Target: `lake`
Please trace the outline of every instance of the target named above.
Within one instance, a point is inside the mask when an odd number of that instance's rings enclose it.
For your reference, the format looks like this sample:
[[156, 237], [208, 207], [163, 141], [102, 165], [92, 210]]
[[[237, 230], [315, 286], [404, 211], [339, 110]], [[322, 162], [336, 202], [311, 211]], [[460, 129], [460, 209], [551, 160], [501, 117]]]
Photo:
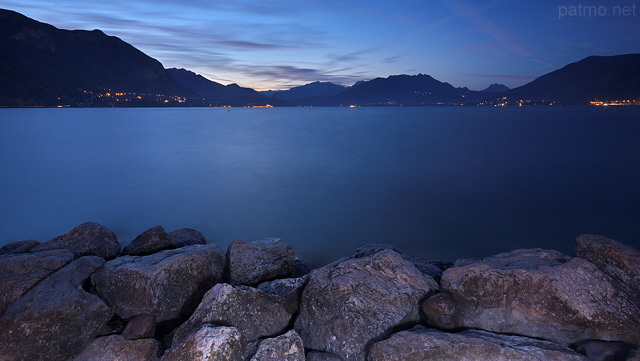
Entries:
[[640, 109], [636, 107], [365, 107], [357, 108], [210, 108], [0, 109], [0, 244], [23, 239], [46, 241], [90, 220], [114, 230], [123, 246], [148, 228], [160, 224], [168, 231], [189, 226], [203, 232], [208, 242], [217, 244], [224, 250], [235, 238], [251, 241], [266, 237], [278, 237], [292, 245], [297, 254], [320, 264], [348, 255], [363, 243], [388, 243], [427, 259], [455, 259], [459, 257], [482, 257], [517, 248], [552, 248], [573, 255], [573, 237], [585, 233], [597, 233], [640, 247]]

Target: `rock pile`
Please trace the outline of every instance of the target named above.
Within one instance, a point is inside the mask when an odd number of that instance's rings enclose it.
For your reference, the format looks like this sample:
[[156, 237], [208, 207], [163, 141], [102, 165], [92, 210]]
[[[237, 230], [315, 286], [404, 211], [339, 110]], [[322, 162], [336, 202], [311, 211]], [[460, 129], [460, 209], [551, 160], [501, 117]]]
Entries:
[[201, 233], [187, 228], [169, 232], [158, 226], [145, 231], [123, 250], [112, 232], [97, 223], [84, 223], [68, 233], [46, 242], [19, 241], [0, 248], [0, 361], [36, 360], [105, 361], [121, 360], [150, 361], [256, 361], [279, 360], [285, 361], [552, 360], [640, 360], [640, 252], [632, 247], [601, 236], [585, 235], [576, 238], [576, 258], [552, 250], [520, 249], [479, 260], [461, 259], [455, 263], [421, 260], [391, 246], [370, 245], [359, 248], [353, 255], [309, 272], [308, 263], [296, 258], [291, 246], [277, 239], [269, 238], [254, 242], [233, 241], [225, 253], [212, 243], [207, 245]]

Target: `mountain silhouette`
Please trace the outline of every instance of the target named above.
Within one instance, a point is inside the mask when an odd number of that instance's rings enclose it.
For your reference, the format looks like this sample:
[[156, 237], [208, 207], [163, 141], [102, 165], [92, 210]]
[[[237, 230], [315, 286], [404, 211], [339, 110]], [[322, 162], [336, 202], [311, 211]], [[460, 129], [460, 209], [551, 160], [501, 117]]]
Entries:
[[505, 85], [496, 83], [492, 84], [490, 86], [480, 92], [491, 93], [499, 93], [504, 92], [510, 90], [510, 88]]
[[334, 84], [330, 82], [321, 82], [317, 81], [305, 85], [291, 88], [287, 90], [273, 91], [266, 91], [262, 93], [270, 97], [285, 100], [289, 100], [304, 99], [312, 97], [323, 97], [336, 95], [346, 90], [348, 87]]

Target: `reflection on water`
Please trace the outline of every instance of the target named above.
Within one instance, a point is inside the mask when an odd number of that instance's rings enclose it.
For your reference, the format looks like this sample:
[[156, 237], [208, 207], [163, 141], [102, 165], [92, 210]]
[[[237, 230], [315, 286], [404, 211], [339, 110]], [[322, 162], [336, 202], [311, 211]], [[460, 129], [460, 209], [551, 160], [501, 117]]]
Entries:
[[390, 243], [423, 257], [453, 259], [463, 256], [485, 256], [514, 248], [527, 247], [556, 248], [571, 255], [572, 238], [581, 233], [601, 233], [633, 244], [640, 241], [640, 191], [640, 149], [637, 145], [640, 116], [635, 108], [553, 107], [514, 109], [429, 107], [362, 108], [180, 109], [0, 109], [0, 243], [27, 238], [45, 241], [89, 220], [110, 227], [125, 245], [145, 229], [161, 223], [166, 229], [189, 227], [202, 231], [208, 240], [224, 248], [234, 239], [253, 240], [269, 236], [279, 237], [293, 245], [299, 254], [324, 262], [352, 253], [360, 243]]

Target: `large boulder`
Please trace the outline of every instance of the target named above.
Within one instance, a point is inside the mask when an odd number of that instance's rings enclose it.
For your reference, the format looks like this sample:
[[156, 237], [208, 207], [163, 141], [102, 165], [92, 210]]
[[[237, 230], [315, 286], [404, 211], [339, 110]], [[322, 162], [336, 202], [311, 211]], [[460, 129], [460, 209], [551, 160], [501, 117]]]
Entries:
[[242, 334], [238, 329], [231, 327], [216, 327], [205, 324], [188, 334], [184, 341], [171, 347], [159, 361], [244, 361], [243, 355], [246, 344], [246, 340]]
[[420, 300], [438, 291], [438, 284], [430, 277], [425, 275], [398, 253], [392, 250], [383, 251], [363, 258], [350, 259], [325, 266], [312, 272], [302, 295], [300, 312], [295, 322], [295, 329], [302, 337], [305, 347], [309, 349], [337, 354], [345, 360], [365, 360], [367, 348], [375, 341], [386, 338], [397, 327], [404, 327], [419, 322], [419, 306]]
[[534, 360], [557, 361], [587, 361], [587, 358], [575, 352], [571, 349], [551, 342], [516, 336], [499, 335], [477, 330], [469, 330], [457, 333], [447, 333], [421, 326], [417, 326], [412, 329], [395, 334], [388, 339], [374, 344], [369, 353], [368, 361], [438, 361], [445, 360], [468, 361], [529, 361]]
[[631, 246], [625, 244], [602, 236], [586, 234], [576, 238], [576, 255], [589, 261], [595, 265], [603, 272], [615, 280], [616, 284], [620, 290], [627, 294], [629, 300], [635, 300], [640, 307], [640, 251]]
[[570, 258], [556, 251], [537, 249], [528, 249], [504, 253], [461, 267], [448, 268], [444, 273], [441, 281], [442, 291], [449, 296], [438, 296], [439, 309], [452, 310], [448, 316], [428, 314], [429, 307], [423, 307], [429, 322], [443, 329], [453, 329], [459, 327], [476, 328], [499, 333], [512, 334], [544, 339], [568, 345], [584, 339], [596, 339], [608, 341], [622, 341], [637, 343], [640, 338], [640, 309], [613, 285], [611, 279], [590, 262], [580, 258]]
[[185, 228], [176, 230], [168, 233], [160, 226], [155, 226], [138, 235], [133, 241], [122, 250], [122, 255], [149, 255], [164, 250], [172, 249], [199, 244], [206, 244], [204, 236], [196, 230]]
[[296, 278], [279, 279], [262, 283], [256, 288], [271, 295], [277, 296], [285, 300], [287, 310], [292, 314], [298, 313], [299, 304], [303, 289], [309, 277], [300, 277]]
[[153, 361], [157, 360], [160, 349], [160, 344], [157, 340], [148, 338], [144, 339], [128, 340], [120, 335], [110, 335], [112, 336], [101, 337], [97, 338], [78, 355], [72, 361]]
[[104, 259], [92, 255], [78, 259], [46, 278], [11, 306], [0, 320], [0, 357], [3, 361], [18, 360], [65, 360], [75, 355], [92, 341], [111, 317], [113, 313], [105, 303], [97, 297], [84, 291], [82, 285], [89, 275], [104, 264]]
[[127, 340], [132, 340], [146, 338], [150, 338], [154, 337], [156, 330], [156, 320], [154, 316], [150, 315], [139, 315], [129, 320], [123, 330], [121, 335]]
[[207, 292], [202, 301], [191, 317], [177, 329], [173, 337], [173, 344], [179, 342], [195, 329], [204, 324], [223, 325], [235, 327], [242, 333], [248, 342], [263, 337], [270, 337], [278, 335], [286, 329], [292, 316], [286, 309], [285, 301], [279, 297], [270, 295], [253, 288], [240, 286], [236, 287], [226, 284], [218, 284]]
[[61, 249], [33, 253], [0, 255], [0, 297], [0, 316], [5, 312], [7, 308], [22, 297], [25, 293], [47, 277], [71, 262], [74, 258], [73, 254], [65, 250]]
[[78, 226], [66, 234], [59, 236], [31, 249], [31, 253], [45, 250], [58, 249], [64, 248], [71, 252], [77, 257], [92, 255], [98, 256], [108, 260], [117, 257], [120, 252], [121, 246], [113, 232], [107, 228], [97, 223], [88, 222]]
[[93, 275], [91, 279], [95, 291], [121, 318], [126, 319], [140, 315], [154, 315], [158, 322], [187, 317], [197, 306], [205, 292], [221, 280], [224, 268], [224, 253], [215, 245], [196, 245], [170, 250], [166, 250], [147, 256], [123, 256], [107, 262], [104, 267]]
[[8, 253], [26, 253], [31, 251], [34, 247], [39, 246], [41, 242], [34, 240], [22, 240], [18, 241], [12, 242], [6, 244], [0, 248], [0, 255]]
[[279, 278], [285, 278], [290, 276], [294, 270], [295, 266], [295, 256], [291, 246], [277, 238], [267, 238], [250, 243], [240, 240], [233, 241], [228, 247], [227, 254], [228, 280], [231, 285], [244, 285], [255, 286], [262, 282]]
[[305, 356], [303, 343], [301, 337], [293, 330], [291, 330], [286, 333], [278, 337], [266, 339], [261, 341], [255, 354], [251, 357], [250, 361], [265, 361], [269, 360], [288, 361], [305, 361]]

